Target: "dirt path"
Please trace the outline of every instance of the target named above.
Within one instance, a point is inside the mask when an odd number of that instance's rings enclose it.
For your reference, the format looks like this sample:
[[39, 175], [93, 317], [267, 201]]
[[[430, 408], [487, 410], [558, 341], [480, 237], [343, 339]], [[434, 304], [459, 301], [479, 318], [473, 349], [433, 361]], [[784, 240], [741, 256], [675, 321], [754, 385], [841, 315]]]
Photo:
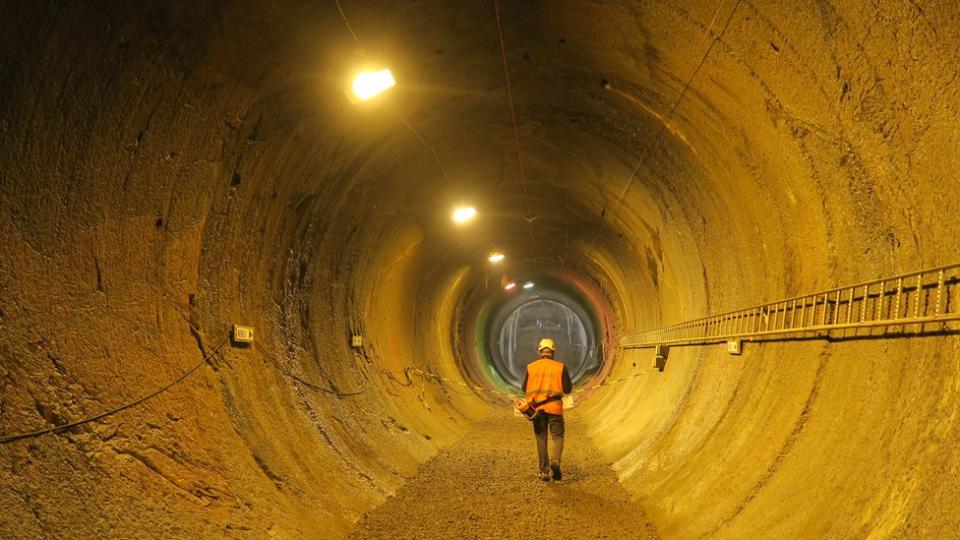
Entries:
[[382, 505], [365, 516], [349, 538], [356, 539], [375, 539], [386, 538], [423, 540], [477, 538], [505, 539], [538, 538], [567, 539], [605, 538], [630, 539], [658, 538], [656, 530], [618, 482], [616, 476], [587, 439], [575, 412], [567, 414], [563, 478], [562, 482], [542, 482], [537, 478], [536, 449], [531, 427], [527, 421], [502, 413], [481, 423], [460, 441], [421, 466], [417, 473]]

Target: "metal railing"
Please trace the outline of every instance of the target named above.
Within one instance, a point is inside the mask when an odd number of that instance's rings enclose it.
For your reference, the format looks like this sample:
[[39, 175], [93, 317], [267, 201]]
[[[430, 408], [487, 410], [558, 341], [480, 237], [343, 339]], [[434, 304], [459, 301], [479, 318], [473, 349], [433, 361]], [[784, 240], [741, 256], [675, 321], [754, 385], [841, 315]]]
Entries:
[[868, 335], [919, 333], [944, 330], [947, 322], [960, 320], [959, 298], [960, 290], [960, 263], [831, 289], [685, 322], [649, 331], [629, 333], [620, 338], [622, 348], [639, 348], [669, 345], [697, 344], [738, 339], [747, 340], [796, 335], [833, 335], [840, 331], [858, 331], [880, 328], [881, 332]]

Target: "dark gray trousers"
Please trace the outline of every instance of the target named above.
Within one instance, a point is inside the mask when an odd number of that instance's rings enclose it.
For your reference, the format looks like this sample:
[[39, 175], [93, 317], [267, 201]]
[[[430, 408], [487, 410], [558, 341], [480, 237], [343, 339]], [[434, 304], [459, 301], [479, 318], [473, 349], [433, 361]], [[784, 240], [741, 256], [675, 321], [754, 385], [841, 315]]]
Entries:
[[[541, 412], [532, 422], [535, 436], [536, 436], [539, 464], [539, 468], [541, 472], [549, 472], [549, 466], [551, 462], [555, 462], [560, 465], [563, 448], [564, 434], [564, 420], [563, 415], [557, 415]], [[547, 441], [548, 431], [552, 444], [548, 452], [548, 441]]]

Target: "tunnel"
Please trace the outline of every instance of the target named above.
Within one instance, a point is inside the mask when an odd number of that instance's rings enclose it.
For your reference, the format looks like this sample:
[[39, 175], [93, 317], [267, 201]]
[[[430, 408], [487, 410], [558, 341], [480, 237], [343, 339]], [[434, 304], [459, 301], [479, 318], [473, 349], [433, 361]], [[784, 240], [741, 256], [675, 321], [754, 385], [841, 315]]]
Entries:
[[[744, 342], [740, 356], [715, 343], [672, 346], [656, 366], [653, 349], [622, 346], [630, 334], [826, 289], [960, 262], [960, 82], [960, 5], [953, 1], [589, 0], [526, 1], [230, 0], [217, 2], [0, 0], [0, 536], [8, 538], [344, 538], [415, 481], [422, 468], [482, 430], [491, 417], [522, 434], [508, 444], [528, 460], [500, 506], [476, 509], [509, 525], [551, 493], [558, 512], [586, 497], [575, 483], [537, 484], [533, 434], [510, 410], [540, 334], [553, 336], [576, 381], [567, 445], [594, 449], [617, 486], [663, 538], [960, 538], [960, 340], [951, 328], [841, 340], [824, 336]], [[397, 84], [373, 100], [350, 99], [350, 77], [362, 66], [389, 68]], [[530, 537], [516, 527], [509, 534], [475, 529], [461, 537]], [[465, 205], [477, 210], [473, 221], [455, 224], [450, 213]]]

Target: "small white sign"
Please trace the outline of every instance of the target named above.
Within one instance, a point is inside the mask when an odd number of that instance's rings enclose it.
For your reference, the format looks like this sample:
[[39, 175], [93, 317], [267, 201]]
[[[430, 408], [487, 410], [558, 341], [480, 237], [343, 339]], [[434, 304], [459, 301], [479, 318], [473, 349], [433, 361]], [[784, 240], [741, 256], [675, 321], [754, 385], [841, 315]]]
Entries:
[[252, 343], [254, 340], [254, 328], [248, 326], [234, 325], [233, 330], [233, 341], [239, 343]]

